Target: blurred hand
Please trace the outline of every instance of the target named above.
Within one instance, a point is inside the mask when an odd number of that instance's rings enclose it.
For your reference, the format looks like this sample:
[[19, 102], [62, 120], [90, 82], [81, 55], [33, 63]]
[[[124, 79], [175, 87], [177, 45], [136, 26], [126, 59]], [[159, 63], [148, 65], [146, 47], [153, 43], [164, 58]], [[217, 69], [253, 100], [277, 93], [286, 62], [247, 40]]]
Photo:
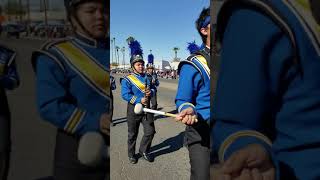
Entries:
[[110, 133], [110, 129], [111, 117], [111, 112], [110, 114], [106, 113], [105, 113], [101, 115], [100, 120], [100, 131], [104, 134], [108, 135], [109, 137]]
[[150, 97], [151, 95], [151, 91], [148, 87], [145, 91], [145, 93], [146, 97]]
[[147, 103], [147, 98], [145, 97], [144, 96], [141, 100], [141, 104], [146, 105]]
[[214, 164], [216, 165], [211, 165], [210, 170], [210, 180], [264, 180], [262, 174], [263, 173], [260, 173], [258, 169], [255, 168], [251, 170], [247, 168], [243, 169], [239, 174], [233, 177], [229, 174], [224, 174], [222, 171], [222, 164]]
[[194, 109], [190, 107], [188, 108], [187, 108], [180, 112], [175, 119], [177, 120], [175, 121], [180, 121], [185, 124], [188, 125], [194, 125], [192, 124], [196, 123], [197, 115], [195, 115]]
[[222, 164], [213, 164], [215, 165], [211, 165], [210, 168], [210, 180], [231, 180], [231, 175], [225, 174], [222, 172]]
[[268, 153], [262, 145], [258, 144], [251, 144], [233, 153], [223, 165], [220, 170], [223, 175], [227, 175], [231, 176], [231, 179], [238, 180], [251, 180], [249, 179], [258, 180], [275, 180], [275, 169]]

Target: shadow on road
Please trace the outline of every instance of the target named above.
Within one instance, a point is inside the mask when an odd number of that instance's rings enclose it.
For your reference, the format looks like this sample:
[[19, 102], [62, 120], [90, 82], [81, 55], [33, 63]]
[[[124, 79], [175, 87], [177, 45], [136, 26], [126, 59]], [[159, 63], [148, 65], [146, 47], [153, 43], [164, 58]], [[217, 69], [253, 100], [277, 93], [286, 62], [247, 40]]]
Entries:
[[174, 152], [178, 150], [182, 147], [183, 147], [184, 132], [180, 132], [179, 134], [173, 137], [171, 137], [165, 140], [161, 143], [157, 145], [151, 147], [150, 151], [151, 153], [154, 157], [155, 158], [162, 155]]

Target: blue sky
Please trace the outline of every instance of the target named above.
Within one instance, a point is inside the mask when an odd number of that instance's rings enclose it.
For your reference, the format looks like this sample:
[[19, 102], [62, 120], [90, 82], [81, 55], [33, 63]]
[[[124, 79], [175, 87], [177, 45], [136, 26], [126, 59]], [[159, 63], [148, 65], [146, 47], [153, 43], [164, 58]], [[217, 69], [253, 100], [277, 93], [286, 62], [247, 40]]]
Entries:
[[[123, 45], [126, 49], [125, 57], [127, 64], [129, 61], [129, 52], [126, 40], [129, 36], [132, 36], [141, 43], [144, 53], [144, 57], [146, 61], [151, 48], [156, 60], [172, 60], [174, 54], [173, 47], [179, 47], [178, 56], [183, 59], [186, 58], [189, 53], [186, 49], [187, 43], [195, 40], [197, 44], [201, 45], [201, 39], [195, 27], [195, 21], [203, 8], [209, 6], [209, 0], [128, 0], [111, 0], [111, 17], [110, 28], [111, 38], [116, 37], [116, 46], [123, 47]], [[120, 62], [122, 65], [122, 55], [119, 51]]]

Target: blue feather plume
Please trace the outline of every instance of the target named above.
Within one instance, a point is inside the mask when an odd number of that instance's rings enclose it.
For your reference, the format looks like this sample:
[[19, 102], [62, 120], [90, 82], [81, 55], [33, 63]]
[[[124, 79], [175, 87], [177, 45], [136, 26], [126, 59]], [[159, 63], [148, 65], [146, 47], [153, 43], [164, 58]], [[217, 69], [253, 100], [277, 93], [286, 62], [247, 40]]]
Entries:
[[153, 54], [149, 54], [148, 57], [148, 64], [153, 64], [154, 60], [154, 58]]
[[131, 51], [131, 56], [139, 55], [141, 56], [143, 55], [143, 51], [140, 44], [137, 40], [133, 40], [135, 41], [130, 42], [129, 47]]
[[187, 48], [191, 54], [192, 54], [200, 50], [202, 48], [198, 46], [195, 42], [194, 40], [193, 42], [189, 43], [188, 44]]

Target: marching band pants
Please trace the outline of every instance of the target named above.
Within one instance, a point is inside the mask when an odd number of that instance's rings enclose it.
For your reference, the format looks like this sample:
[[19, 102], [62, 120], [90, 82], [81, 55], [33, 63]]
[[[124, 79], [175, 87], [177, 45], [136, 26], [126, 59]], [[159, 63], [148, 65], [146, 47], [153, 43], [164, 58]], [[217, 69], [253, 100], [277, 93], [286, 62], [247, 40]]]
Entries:
[[147, 153], [150, 149], [155, 132], [155, 128], [153, 118], [153, 114], [149, 114], [149, 112], [146, 116], [145, 114], [140, 115], [136, 115], [134, 112], [134, 105], [128, 103], [127, 109], [127, 113], [128, 133], [128, 155], [129, 157], [133, 157], [135, 153], [136, 141], [139, 131], [139, 127], [141, 122], [143, 124], [144, 134], [141, 141], [140, 146], [139, 152], [142, 153], [146, 152]]
[[193, 180], [209, 180], [210, 178], [210, 170], [209, 172], [210, 166], [210, 128], [206, 121], [200, 120], [200, 121], [195, 124], [196, 125], [188, 126], [186, 128], [185, 134], [185, 138], [184, 140], [189, 152], [189, 155], [191, 167], [191, 174], [190, 179]]

